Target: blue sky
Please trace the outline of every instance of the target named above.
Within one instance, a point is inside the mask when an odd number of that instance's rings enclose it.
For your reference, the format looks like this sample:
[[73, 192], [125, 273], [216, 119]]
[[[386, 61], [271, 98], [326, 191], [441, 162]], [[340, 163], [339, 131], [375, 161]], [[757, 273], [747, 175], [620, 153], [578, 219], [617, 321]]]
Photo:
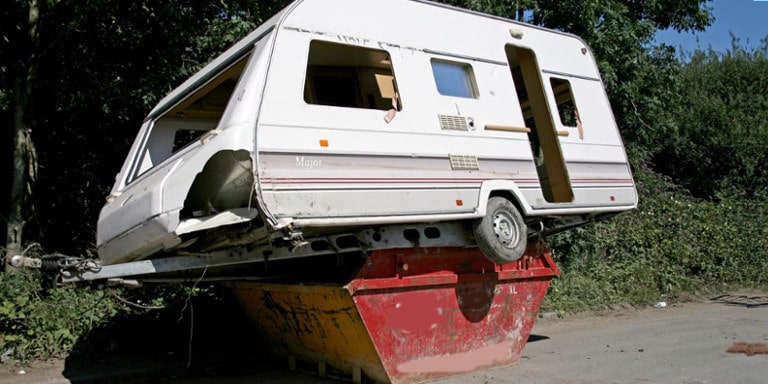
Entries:
[[708, 3], [708, 7], [712, 8], [715, 19], [714, 23], [705, 31], [694, 34], [688, 33], [679, 33], [673, 30], [662, 31], [656, 34], [657, 44], [662, 42], [672, 45], [677, 48], [682, 47], [684, 52], [691, 52], [698, 48], [705, 49], [711, 46], [715, 51], [724, 52], [731, 47], [730, 31], [740, 40], [741, 45], [750, 48], [758, 47], [760, 40], [768, 35], [768, 0], [715, 0]]

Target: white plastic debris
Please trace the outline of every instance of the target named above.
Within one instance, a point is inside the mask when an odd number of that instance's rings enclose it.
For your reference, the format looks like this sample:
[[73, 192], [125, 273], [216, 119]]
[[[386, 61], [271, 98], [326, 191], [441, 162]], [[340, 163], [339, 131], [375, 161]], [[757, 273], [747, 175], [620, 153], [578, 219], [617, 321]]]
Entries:
[[1, 354], [0, 355], [0, 363], [5, 364], [9, 363], [12, 359], [12, 355], [15, 349], [11, 348], [5, 351]]
[[668, 305], [669, 304], [665, 301], [659, 301], [653, 306], [656, 308], [666, 308]]

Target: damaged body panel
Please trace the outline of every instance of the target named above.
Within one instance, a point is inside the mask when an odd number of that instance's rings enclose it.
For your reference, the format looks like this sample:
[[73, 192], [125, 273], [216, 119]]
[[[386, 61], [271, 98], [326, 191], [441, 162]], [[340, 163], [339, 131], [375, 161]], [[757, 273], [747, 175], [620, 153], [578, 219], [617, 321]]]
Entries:
[[161, 101], [146, 119], [100, 215], [97, 238], [99, 255], [105, 265], [141, 259], [156, 253], [170, 250], [185, 243], [184, 234], [251, 220], [259, 215], [254, 192], [254, 129], [257, 114], [254, 105], [259, 105], [267, 64], [267, 54], [272, 44], [273, 26], [267, 23], [229, 50], [230, 55], [220, 57]]

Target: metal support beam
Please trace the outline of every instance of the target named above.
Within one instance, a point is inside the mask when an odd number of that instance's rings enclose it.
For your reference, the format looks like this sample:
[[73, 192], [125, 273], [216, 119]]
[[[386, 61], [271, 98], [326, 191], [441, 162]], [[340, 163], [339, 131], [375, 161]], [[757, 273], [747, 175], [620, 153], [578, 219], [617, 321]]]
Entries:
[[[129, 277], [140, 282], [143, 278], [157, 282], [163, 281], [163, 277], [159, 277], [154, 275], [209, 268], [315, 256], [353, 252], [369, 252], [377, 250], [399, 248], [438, 247], [457, 247], [474, 246], [472, 240], [468, 239], [465, 226], [461, 223], [452, 222], [444, 223], [388, 226], [351, 233], [305, 239], [299, 247], [293, 248], [288, 244], [279, 247], [268, 244], [254, 247], [247, 245], [206, 253], [192, 253], [186, 254], [179, 252], [174, 256], [103, 266], [97, 260], [89, 264], [89, 268], [76, 268], [61, 270], [61, 282], [70, 283]], [[178, 281], [178, 277], [169, 276], [167, 281]]]

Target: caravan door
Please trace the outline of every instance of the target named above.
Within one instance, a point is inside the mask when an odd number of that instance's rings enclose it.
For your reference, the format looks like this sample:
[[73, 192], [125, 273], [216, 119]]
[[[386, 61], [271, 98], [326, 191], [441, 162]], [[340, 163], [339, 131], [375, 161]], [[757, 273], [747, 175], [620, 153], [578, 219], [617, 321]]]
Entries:
[[508, 62], [512, 75], [520, 105], [528, 132], [528, 136], [543, 196], [548, 203], [559, 203], [572, 202], [574, 198], [572, 187], [561, 148], [551, 109], [548, 103], [544, 86], [535, 54], [531, 49], [509, 45], [505, 47]]

